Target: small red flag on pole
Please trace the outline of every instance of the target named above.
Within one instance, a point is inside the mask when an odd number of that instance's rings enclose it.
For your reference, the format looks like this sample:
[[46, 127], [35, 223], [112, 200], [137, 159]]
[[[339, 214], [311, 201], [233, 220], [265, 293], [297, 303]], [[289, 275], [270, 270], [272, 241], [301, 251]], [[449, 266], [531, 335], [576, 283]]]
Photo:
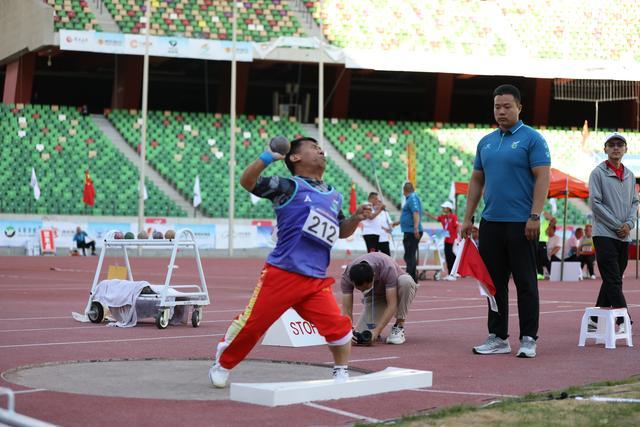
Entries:
[[349, 212], [351, 215], [355, 214], [355, 213], [357, 209], [357, 199], [355, 183], [353, 181], [352, 184], [350, 193], [349, 208]]
[[492, 311], [498, 312], [497, 305], [494, 297], [496, 292], [495, 286], [475, 244], [468, 236], [461, 243], [461, 247], [452, 269], [451, 275], [459, 274], [464, 277], [470, 276], [476, 279], [478, 283], [480, 294], [488, 298]]
[[95, 203], [95, 189], [88, 168], [85, 172], [85, 179], [83, 195], [83, 202], [88, 205], [93, 207]]

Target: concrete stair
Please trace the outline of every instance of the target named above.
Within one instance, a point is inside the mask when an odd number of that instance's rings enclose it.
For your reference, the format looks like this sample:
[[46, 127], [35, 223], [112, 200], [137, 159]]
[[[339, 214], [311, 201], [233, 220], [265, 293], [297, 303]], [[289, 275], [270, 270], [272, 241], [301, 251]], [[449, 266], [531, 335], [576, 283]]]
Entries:
[[[127, 159], [131, 161], [138, 170], [140, 165], [140, 157], [136, 151], [126, 142], [114, 126], [104, 116], [94, 113], [91, 117], [93, 121], [119, 151], [123, 153]], [[149, 179], [163, 192], [188, 214], [189, 217], [203, 217], [202, 212], [193, 208], [191, 200], [186, 199], [153, 168], [147, 163], [145, 167], [145, 176]]]

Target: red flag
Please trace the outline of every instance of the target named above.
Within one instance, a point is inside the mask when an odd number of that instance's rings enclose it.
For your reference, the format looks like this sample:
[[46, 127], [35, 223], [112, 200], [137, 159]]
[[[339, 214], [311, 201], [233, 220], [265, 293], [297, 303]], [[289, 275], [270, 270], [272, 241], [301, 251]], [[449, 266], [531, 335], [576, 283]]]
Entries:
[[83, 202], [88, 205], [93, 207], [95, 202], [95, 189], [88, 168], [85, 172], [85, 179], [83, 195]]
[[475, 244], [469, 237], [468, 237], [461, 242], [461, 248], [450, 274], [453, 275], [458, 274], [465, 277], [471, 276], [477, 280], [480, 290], [480, 294], [489, 298], [491, 309], [497, 312], [497, 305], [494, 297], [496, 292], [495, 286]]
[[356, 210], [357, 210], [357, 200], [355, 183], [353, 181], [352, 183], [349, 204], [349, 212], [351, 215], [355, 214]]

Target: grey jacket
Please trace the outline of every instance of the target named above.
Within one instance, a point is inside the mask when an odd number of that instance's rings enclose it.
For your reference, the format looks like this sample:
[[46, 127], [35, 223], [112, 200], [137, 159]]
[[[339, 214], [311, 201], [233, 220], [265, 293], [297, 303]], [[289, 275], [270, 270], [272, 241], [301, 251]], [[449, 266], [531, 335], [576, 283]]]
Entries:
[[632, 172], [625, 166], [624, 171], [624, 178], [621, 182], [613, 171], [607, 167], [605, 160], [592, 171], [589, 180], [589, 205], [594, 215], [593, 235], [613, 238], [625, 241], [631, 241], [631, 234], [624, 239], [619, 238], [616, 233], [617, 229], [625, 223], [632, 229], [635, 225], [638, 206], [638, 198], [635, 188], [635, 178]]

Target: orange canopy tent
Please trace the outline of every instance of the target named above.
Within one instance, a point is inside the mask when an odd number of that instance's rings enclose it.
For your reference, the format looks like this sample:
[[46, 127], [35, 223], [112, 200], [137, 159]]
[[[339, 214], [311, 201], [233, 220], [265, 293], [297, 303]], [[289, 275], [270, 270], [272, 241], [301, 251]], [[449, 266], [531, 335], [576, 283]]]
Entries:
[[588, 184], [555, 168], [551, 168], [550, 177], [550, 182], [548, 198], [588, 198], [589, 196]]

